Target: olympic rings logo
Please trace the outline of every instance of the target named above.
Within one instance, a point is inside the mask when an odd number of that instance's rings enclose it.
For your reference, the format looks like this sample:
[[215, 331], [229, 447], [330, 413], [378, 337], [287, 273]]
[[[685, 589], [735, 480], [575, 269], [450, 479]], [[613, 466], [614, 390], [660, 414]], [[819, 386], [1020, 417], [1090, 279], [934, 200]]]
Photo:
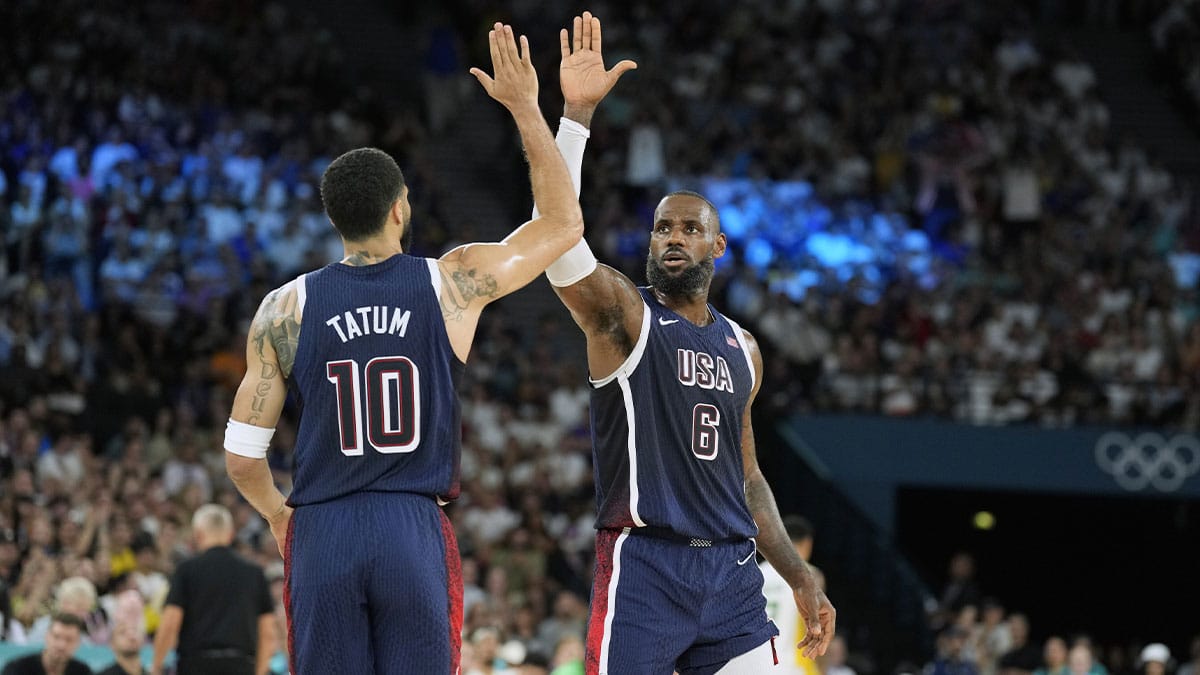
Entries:
[[1133, 438], [1121, 432], [1107, 432], [1099, 438], [1095, 447], [1095, 457], [1100, 469], [1113, 476], [1119, 486], [1130, 491], [1141, 491], [1149, 485], [1162, 492], [1173, 492], [1179, 489], [1188, 478], [1200, 471], [1200, 441], [1191, 435], [1180, 434], [1166, 440], [1161, 434], [1150, 432], [1142, 433]]

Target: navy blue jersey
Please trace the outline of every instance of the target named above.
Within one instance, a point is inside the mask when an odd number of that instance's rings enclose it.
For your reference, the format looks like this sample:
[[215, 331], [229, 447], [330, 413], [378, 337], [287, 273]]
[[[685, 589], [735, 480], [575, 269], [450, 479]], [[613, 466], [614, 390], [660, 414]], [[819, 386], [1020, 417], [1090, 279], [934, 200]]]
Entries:
[[641, 288], [645, 309], [640, 334], [631, 355], [612, 376], [592, 382], [591, 417], [598, 513], [597, 529], [650, 526], [668, 528], [678, 535], [718, 540], [756, 536], [757, 529], [745, 501], [741, 442], [742, 418], [754, 384], [754, 375], [744, 335], [738, 325], [709, 306], [715, 320], [708, 326], [698, 327], [658, 302], [648, 288]]
[[361, 491], [418, 493], [447, 500], [457, 497], [461, 441], [460, 408], [456, 388], [464, 367], [450, 345], [438, 297], [440, 276], [433, 260], [398, 254], [380, 263], [361, 268], [335, 263], [300, 278], [302, 319], [291, 384], [303, 404], [295, 451], [294, 486], [288, 502], [294, 506], [323, 502]]

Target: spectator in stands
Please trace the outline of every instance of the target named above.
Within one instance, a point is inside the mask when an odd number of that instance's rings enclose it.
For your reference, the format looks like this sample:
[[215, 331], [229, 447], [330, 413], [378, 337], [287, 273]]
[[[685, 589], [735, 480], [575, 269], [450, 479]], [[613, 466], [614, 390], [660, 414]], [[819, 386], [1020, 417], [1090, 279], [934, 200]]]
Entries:
[[999, 658], [998, 665], [999, 675], [1029, 675], [1040, 666], [1042, 661], [1041, 650], [1029, 638], [1029, 623], [1027, 617], [1020, 613], [1012, 613], [1008, 618], [1007, 622], [1011, 641], [1011, 648]]
[[1138, 661], [1142, 675], [1166, 675], [1171, 664], [1171, 656], [1170, 651], [1163, 643], [1151, 643], [1142, 648]]
[[28, 632], [27, 640], [34, 643], [44, 641], [56, 618], [69, 615], [79, 619], [81, 627], [81, 643], [90, 645], [107, 643], [109, 634], [108, 619], [97, 605], [97, 592], [94, 584], [89, 579], [77, 576], [64, 579], [55, 590], [54, 613], [41, 616], [31, 626]]
[[1175, 675], [1197, 675], [1200, 671], [1200, 633], [1191, 638], [1189, 651], [1190, 660], [1180, 664]]
[[44, 637], [44, 646], [40, 652], [11, 661], [0, 671], [0, 675], [91, 675], [93, 671], [83, 663], [73, 658], [81, 643], [85, 624], [78, 616], [66, 613], [53, 615]]
[[965, 606], [977, 606], [982, 599], [975, 577], [975, 561], [972, 555], [964, 551], [959, 551], [952, 556], [948, 565], [948, 576], [931, 617], [931, 624], [935, 630], [939, 630], [954, 621]]
[[938, 635], [937, 657], [924, 668], [924, 675], [979, 675], [978, 667], [972, 659], [966, 658], [964, 651], [970, 634], [967, 630], [956, 624], [952, 624]]
[[1051, 636], [1045, 641], [1043, 649], [1042, 665], [1034, 671], [1034, 675], [1067, 675], [1068, 671], [1067, 664], [1068, 649], [1065, 640], [1058, 636]]
[[110, 645], [115, 658], [115, 663], [110, 667], [102, 671], [97, 675], [148, 675], [143, 665], [141, 655], [142, 647], [146, 644], [144, 622], [141, 616], [125, 616], [117, 619], [114, 624]]
[[584, 675], [584, 661], [585, 653], [583, 640], [577, 634], [571, 634], [563, 637], [556, 645], [551, 663], [551, 675]]

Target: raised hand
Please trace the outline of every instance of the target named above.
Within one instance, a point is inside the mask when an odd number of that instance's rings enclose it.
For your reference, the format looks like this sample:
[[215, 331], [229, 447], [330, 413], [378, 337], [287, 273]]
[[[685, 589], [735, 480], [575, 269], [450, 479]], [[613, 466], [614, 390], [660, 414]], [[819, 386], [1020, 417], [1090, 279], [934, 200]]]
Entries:
[[511, 26], [497, 22], [489, 33], [489, 44], [494, 74], [494, 78], [479, 68], [472, 67], [469, 72], [475, 76], [488, 94], [512, 112], [524, 109], [537, 109], [538, 84], [537, 75], [530, 58], [528, 41], [524, 35], [520, 36], [520, 51], [517, 46]]
[[611, 69], [605, 70], [602, 55], [602, 37], [600, 20], [586, 11], [581, 16], [574, 17], [572, 37], [565, 28], [560, 31], [560, 82], [566, 106], [594, 107], [602, 100], [625, 72], [637, 68], [637, 64], [630, 60], [622, 60]]

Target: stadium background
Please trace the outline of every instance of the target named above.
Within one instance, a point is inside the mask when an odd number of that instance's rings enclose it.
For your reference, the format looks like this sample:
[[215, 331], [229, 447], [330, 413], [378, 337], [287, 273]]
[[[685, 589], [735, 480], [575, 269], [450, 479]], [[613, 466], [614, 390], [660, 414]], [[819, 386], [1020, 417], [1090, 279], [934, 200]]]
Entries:
[[[278, 559], [266, 528], [236, 498], [221, 469], [220, 434], [241, 369], [245, 323], [267, 289], [341, 255], [314, 188], [325, 163], [348, 147], [378, 145], [398, 159], [411, 186], [417, 254], [437, 255], [457, 242], [501, 237], [531, 208], [514, 128], [465, 72], [486, 61], [483, 34], [493, 20], [510, 21], [533, 42], [548, 119], [558, 116], [556, 31], [587, 8], [604, 19], [607, 61], [634, 57], [640, 64], [600, 107], [587, 153], [581, 202], [597, 255], [640, 280], [650, 211], [665, 188], [693, 186], [717, 201], [733, 245], [715, 281], [715, 302], [753, 331], [767, 350], [768, 375], [756, 414], [764, 465], [784, 511], [806, 514], [817, 526], [814, 561], [823, 571], [857, 672], [888, 673], [933, 663], [939, 646], [930, 613], [947, 587], [947, 561], [960, 549], [975, 556], [977, 590], [1030, 617], [1033, 641], [1089, 634], [1110, 672], [1132, 672], [1142, 645], [1161, 640], [1183, 664], [1198, 626], [1196, 429], [1200, 421], [1200, 328], [1196, 290], [1200, 264], [1200, 14], [1195, 3], [1049, 0], [1008, 3], [896, 0], [602, 3], [549, 9], [535, 2], [232, 2], [142, 3], [17, 0], [0, 5], [0, 366], [0, 566], [9, 602], [3, 634], [11, 648], [32, 639], [61, 579], [84, 575], [103, 597], [133, 586], [146, 598], [151, 628], [169, 571], [186, 552], [189, 514], [207, 499], [229, 503], [238, 518], [240, 546], [278, 576]], [[581, 338], [542, 280], [485, 313], [464, 389], [464, 498], [451, 509], [467, 563], [469, 659], [487, 660], [498, 648], [544, 654], [583, 625], [590, 572], [591, 487]], [[286, 487], [293, 426], [282, 422], [270, 458]], [[103, 613], [96, 609], [91, 640], [104, 643]], [[979, 510], [995, 516], [990, 530], [972, 526]]]

